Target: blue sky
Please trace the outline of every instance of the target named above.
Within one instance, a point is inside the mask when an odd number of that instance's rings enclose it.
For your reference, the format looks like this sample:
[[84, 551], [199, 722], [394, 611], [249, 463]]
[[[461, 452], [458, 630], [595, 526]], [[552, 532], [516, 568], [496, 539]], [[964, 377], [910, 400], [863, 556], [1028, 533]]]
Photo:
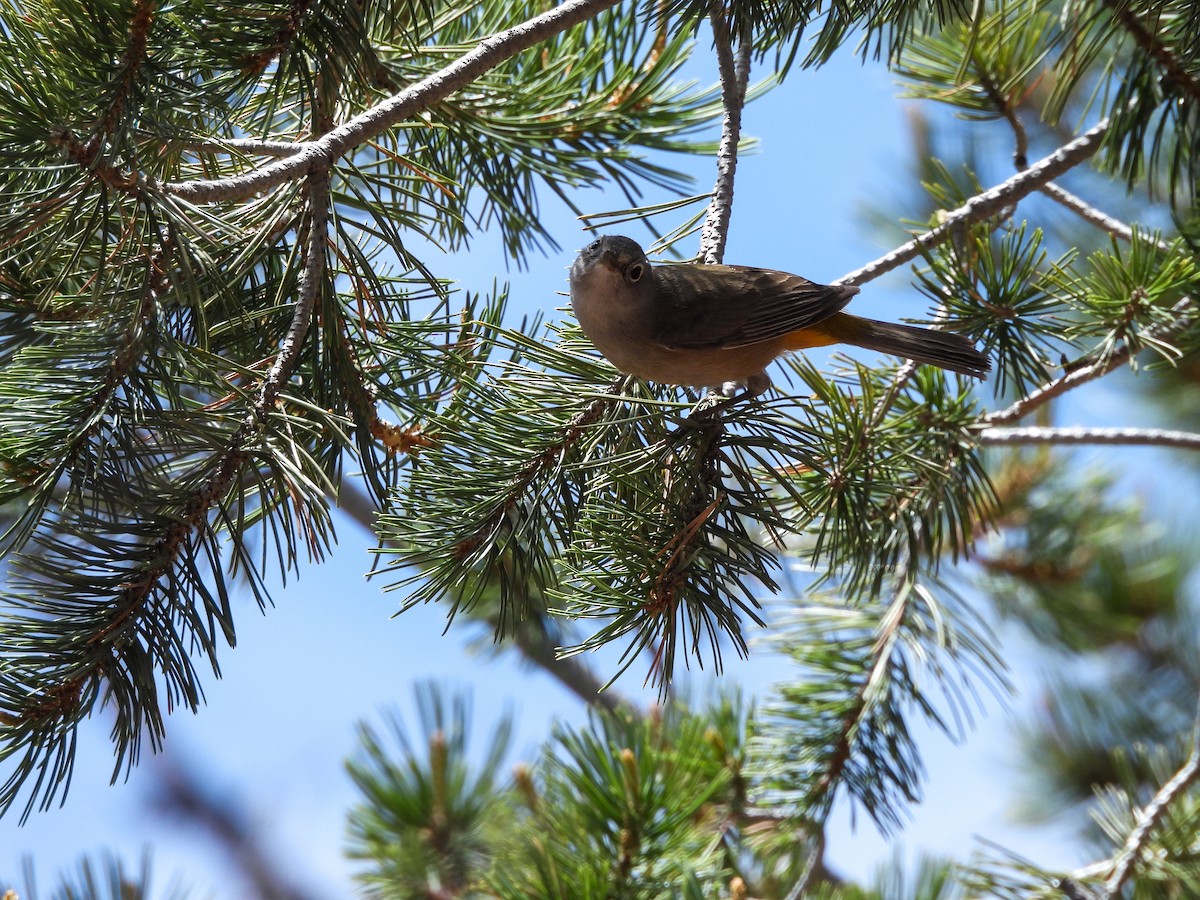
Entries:
[[[261, 615], [247, 596], [236, 611], [238, 648], [221, 653], [222, 679], [207, 682], [207, 706], [197, 715], [176, 712], [169, 720], [166, 755], [203, 774], [216, 791], [243, 805], [284, 868], [318, 895], [343, 896], [352, 893], [352, 865], [342, 855], [345, 813], [355, 797], [341, 763], [355, 747], [355, 724], [393, 706], [412, 719], [412, 684], [430, 678], [472, 690], [480, 738], [501, 709], [511, 708], [516, 716], [516, 759], [531, 760], [553, 721], [581, 722], [586, 714], [578, 700], [552, 680], [505, 657], [481, 657], [465, 649], [478, 633], [457, 626], [443, 636], [444, 616], [438, 608], [418, 608], [391, 619], [400, 599], [365, 581], [373, 540], [356, 523], [338, 519], [339, 545], [331, 560], [274, 592], [276, 607]], [[727, 261], [788, 269], [820, 281], [829, 281], [890, 249], [860, 215], [867, 204], [900, 195], [910, 174], [905, 109], [886, 70], [845, 55], [817, 72], [794, 71], [786, 84], [747, 108], [744, 130], [760, 139], [759, 151], [740, 160]], [[111, 848], [132, 864], [147, 844], [153, 849], [157, 887], [177, 880], [201, 896], [246, 896], [222, 856], [192, 832], [175, 829], [153, 814], [149, 803], [159, 762], [148, 755], [127, 783], [108, 784], [112, 761], [106, 712], [84, 724], [74, 782], [66, 808], [35, 815], [21, 828], [13, 815], [0, 822], [0, 886], [17, 877], [23, 856], [33, 855], [43, 890], [81, 855]], [[1009, 639], [1007, 653], [1021, 692], [1006, 711], [994, 702], [978, 730], [960, 748], [935, 735], [924, 743], [928, 798], [899, 842], [909, 853], [919, 848], [963, 857], [971, 851], [977, 833], [1046, 865], [1074, 865], [1084, 861], [1068, 835], [1051, 830], [1014, 829], [1007, 820], [1008, 784], [1014, 776], [1013, 727], [1038, 698], [1030, 692], [1039, 664], [1033, 649]], [[487, 290], [496, 278], [512, 282], [513, 322], [525, 311], [551, 311], [565, 303], [566, 268], [586, 239], [578, 223], [549, 196], [545, 207], [563, 252], [531, 260], [528, 272], [507, 268], [497, 239], [481, 238], [471, 253], [437, 268], [460, 273], [466, 289]], [[829, 845], [829, 864], [847, 875], [862, 875], [893, 852], [863, 816], [853, 829], [847, 809], [839, 810]], [[902, 274], [867, 286], [854, 308], [882, 318], [921, 314], [920, 299]], [[758, 653], [747, 663], [728, 657], [724, 677], [759, 695], [789, 672], [785, 661]], [[1072, 400], [1077, 422], [1114, 421], [1110, 392], [1102, 388]], [[590, 191], [577, 199], [588, 212], [624, 205], [618, 197]], [[714, 176], [710, 160], [687, 162], [705, 190]], [[702, 51], [690, 71], [709, 82], [711, 62]], [[627, 695], [637, 695], [641, 676], [632, 672], [617, 685]], [[1148, 475], [1132, 486], [1153, 491]]]

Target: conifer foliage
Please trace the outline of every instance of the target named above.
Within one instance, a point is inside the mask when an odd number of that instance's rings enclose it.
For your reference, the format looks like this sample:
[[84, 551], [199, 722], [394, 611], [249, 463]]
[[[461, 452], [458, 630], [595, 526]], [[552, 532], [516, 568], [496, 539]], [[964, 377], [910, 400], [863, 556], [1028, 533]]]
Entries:
[[[384, 579], [406, 606], [431, 601], [480, 622], [596, 706], [587, 728], [558, 730], [537, 762], [507, 783], [491, 771], [507, 750], [508, 723], [498, 724], [481, 770], [469, 756], [463, 703], [422, 688], [422, 743], [365, 729], [351, 773], [364, 798], [350, 816], [351, 847], [371, 896], [633, 897], [1186, 896], [1200, 893], [1196, 635], [1190, 623], [1185, 550], [1168, 544], [1107, 474], [1072, 471], [1067, 444], [1147, 444], [1200, 450], [1195, 422], [1086, 428], [1052, 424], [1061, 397], [1120, 370], [1139, 373], [1139, 390], [1174, 412], [1195, 394], [1200, 333], [1197, 186], [1200, 171], [1200, 12], [1185, 0], [865, 0], [491, 2], [459, 5], [428, 0], [12, 0], [0, 7], [0, 545], [0, 813], [21, 818], [66, 799], [80, 721], [103, 707], [113, 715], [114, 779], [161, 743], [171, 709], [195, 709], [237, 637], [231, 593], [248, 590], [265, 609], [267, 577], [319, 562], [335, 548], [330, 508], [347, 492], [362, 492], [375, 508]], [[922, 222], [891, 252], [841, 279], [858, 285], [910, 264], [932, 326], [968, 334], [994, 361], [986, 385], [895, 359], [821, 367], [791, 356], [770, 394], [731, 401], [619, 376], [570, 323], [513, 322], [503, 288], [485, 296], [457, 293], [444, 251], [498, 239], [517, 264], [564, 238], [544, 227], [538, 199], [556, 195], [580, 212], [578, 187], [604, 186], [627, 207], [584, 216], [597, 227], [644, 219], [666, 249], [720, 263], [730, 220], [742, 105], [783, 78], [802, 78], [838, 52], [890, 67], [912, 97], [1006, 131], [1005, 163], [923, 158]], [[822, 828], [834, 802], [846, 797], [887, 833], [901, 828], [924, 778], [915, 721], [961, 737], [985, 693], [1007, 686], [998, 640], [984, 623], [998, 612], [1053, 650], [1117, 662], [1108, 690], [1064, 680], [1028, 738], [1058, 796], [1095, 800], [1098, 863], [1076, 872], [1046, 872], [1002, 855], [849, 885], [824, 866]], [[741, 654], [770, 594], [772, 641], [796, 662], [796, 678], [756, 704], [728, 696], [690, 709], [671, 689], [680, 666]], [[140, 882], [115, 863], [82, 866], [76, 896], [130, 896]], [[629, 668], [660, 687], [662, 707], [641, 712], [598, 690]], [[713, 156], [715, 189], [692, 198], [669, 153]], [[711, 59], [719, 88], [687, 87], [678, 70], [693, 55]], [[622, 649], [620, 671], [592, 673], [578, 652], [611, 644]], [[1154, 697], [1153, 713], [1116, 687], [1134, 675]], [[650, 187], [682, 199], [642, 205]]]

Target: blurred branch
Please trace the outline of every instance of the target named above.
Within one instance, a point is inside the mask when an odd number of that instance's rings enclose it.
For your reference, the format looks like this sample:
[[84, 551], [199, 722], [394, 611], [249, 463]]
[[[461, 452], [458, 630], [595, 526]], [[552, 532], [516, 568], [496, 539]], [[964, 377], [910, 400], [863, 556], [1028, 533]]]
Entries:
[[823, 830], [819, 830], [814, 838], [801, 875], [789, 892], [785, 895], [784, 900], [802, 900], [808, 893], [814, 882], [818, 882], [824, 868], [823, 863], [825, 848], [825, 834]]
[[195, 203], [239, 199], [301, 177], [316, 168], [327, 167], [345, 153], [457, 91], [498, 65], [540, 42], [572, 27], [617, 4], [618, 0], [568, 0], [563, 4], [514, 27], [481, 40], [472, 50], [441, 70], [428, 76], [315, 140], [299, 143], [294, 155], [246, 174], [226, 179], [162, 183], [159, 188]]
[[[539, 613], [536, 618], [524, 624], [530, 627], [516, 627], [513, 639], [517, 647], [525, 658], [553, 677], [587, 704], [613, 713], [623, 710], [636, 715], [638, 710], [632, 703], [612, 688], [605, 689], [604, 684], [587, 665], [581, 662], [577, 656], [558, 657], [558, 649], [552, 642], [543, 621], [544, 613]], [[491, 622], [494, 629], [497, 623]]]
[[[822, 772], [812, 788], [807, 808], [811, 810], [827, 809], [832, 805], [835, 794], [852, 759], [855, 741], [861, 738], [864, 728], [863, 724], [871, 714], [873, 705], [879, 702], [880, 686], [887, 681], [889, 668], [895, 661], [899, 632], [902, 626], [912, 593], [901, 588], [893, 597], [880, 623], [873, 650], [874, 658], [855, 692], [854, 698], [834, 735], [829, 736], [830, 751]], [[801, 875], [786, 896], [787, 900], [806, 897], [813, 882], [819, 880], [824, 869], [823, 859], [825, 846], [824, 821], [816, 830], [817, 837]]]
[[1022, 171], [1028, 167], [1028, 135], [1018, 116], [1016, 107], [985, 68], [980, 68], [976, 74], [981, 86], [991, 101], [1000, 112], [1011, 128], [1014, 136], [1013, 164], [1015, 169]]
[[[560, 658], [542, 618], [545, 613], [537, 612], [513, 629], [512, 642], [526, 659], [554, 678], [588, 705], [614, 712], [620, 709], [633, 713], [637, 707], [612, 688], [604, 690], [604, 684], [578, 656]], [[339, 496], [338, 506], [371, 535], [375, 535], [375, 516], [377, 511], [366, 492], [355, 486], [345, 484]], [[486, 621], [495, 630], [500, 622], [493, 618]]]
[[870, 263], [837, 279], [834, 284], [858, 285], [870, 281], [919, 257], [922, 252], [949, 239], [966, 224], [974, 223], [995, 215], [1092, 156], [1099, 150], [1109, 126], [1109, 119], [1104, 119], [1094, 127], [1029, 167], [996, 186], [973, 197], [960, 207], [943, 215], [939, 225]]
[[254, 896], [266, 900], [314, 900], [321, 894], [309, 892], [293, 882], [295, 867], [290, 863], [286, 868], [275, 863], [263, 840], [264, 829], [246, 818], [245, 813], [234, 804], [222, 802], [198, 776], [196, 772], [167, 756], [160, 756], [158, 763], [160, 777], [154, 781], [155, 789], [152, 802], [156, 812], [174, 826], [189, 825], [208, 836], [254, 888]]
[[1137, 860], [1150, 836], [1165, 815], [1172, 801], [1200, 777], [1200, 711], [1198, 711], [1191, 738], [1191, 751], [1186, 762], [1172, 778], [1165, 783], [1152, 800], [1142, 811], [1138, 823], [1130, 834], [1120, 855], [1114, 864], [1112, 872], [1105, 884], [1103, 900], [1110, 900], [1118, 895], [1132, 874]]
[[[1051, 183], [1040, 188], [1041, 192], [1103, 231], [1127, 243], [1132, 243], [1134, 236], [1134, 229], [1127, 224], [1107, 214], [1055, 183]], [[1169, 245], [1164, 241], [1153, 242], [1165, 252]]]
[[986, 428], [977, 435], [980, 445], [1052, 444], [1073, 445], [1087, 444], [1094, 445], [1114, 444], [1127, 445], [1155, 445], [1200, 450], [1200, 434], [1175, 430], [1150, 428], [1112, 427], [1089, 428], [1081, 427], [996, 427]]

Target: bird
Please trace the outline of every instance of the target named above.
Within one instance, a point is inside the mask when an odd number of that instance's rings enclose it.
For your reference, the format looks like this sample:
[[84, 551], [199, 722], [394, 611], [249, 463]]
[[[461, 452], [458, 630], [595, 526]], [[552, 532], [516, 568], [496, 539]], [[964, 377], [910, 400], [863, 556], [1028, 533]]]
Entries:
[[765, 368], [783, 353], [836, 344], [845, 344], [891, 354], [977, 378], [986, 377], [991, 362], [966, 335], [868, 319], [841, 311], [859, 291], [855, 286], [818, 284], [797, 275], [771, 269], [732, 265], [690, 264], [651, 264], [641, 246], [628, 236], [606, 235], [593, 240], [579, 253], [569, 272], [571, 306], [582, 330], [600, 352], [621, 372], [665, 384], [725, 388], [740, 383], [748, 394], [759, 394], [771, 385]]

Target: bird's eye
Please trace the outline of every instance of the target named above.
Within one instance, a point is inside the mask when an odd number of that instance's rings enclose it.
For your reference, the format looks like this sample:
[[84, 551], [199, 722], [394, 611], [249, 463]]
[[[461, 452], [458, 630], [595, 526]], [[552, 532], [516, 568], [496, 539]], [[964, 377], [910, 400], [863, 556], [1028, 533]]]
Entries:
[[627, 269], [626, 273], [628, 278], [631, 282], [637, 282], [644, 276], [645, 268], [641, 263], [635, 263]]

